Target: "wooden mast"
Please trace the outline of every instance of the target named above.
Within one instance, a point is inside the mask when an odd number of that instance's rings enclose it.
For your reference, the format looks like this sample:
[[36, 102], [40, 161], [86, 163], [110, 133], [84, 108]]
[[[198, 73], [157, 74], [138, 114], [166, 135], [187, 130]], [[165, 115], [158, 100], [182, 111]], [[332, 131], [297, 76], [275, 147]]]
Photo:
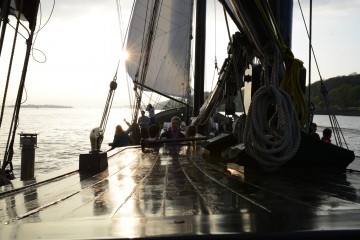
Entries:
[[196, 30], [195, 49], [194, 82], [194, 100], [193, 115], [198, 117], [200, 108], [204, 102], [204, 80], [205, 58], [206, 22], [206, 0], [197, 0], [196, 13]]

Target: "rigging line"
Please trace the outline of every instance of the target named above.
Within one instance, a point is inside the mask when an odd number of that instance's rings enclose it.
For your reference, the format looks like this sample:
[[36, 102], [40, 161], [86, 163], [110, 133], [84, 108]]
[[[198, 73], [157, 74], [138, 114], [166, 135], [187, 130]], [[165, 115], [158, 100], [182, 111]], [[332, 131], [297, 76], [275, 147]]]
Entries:
[[[0, 129], [1, 127], [3, 118], [4, 110], [5, 105], [7, 96], [8, 88], [11, 74], [12, 66], [13, 63], [16, 46], [17, 39], [19, 26], [20, 22], [20, 14], [17, 18], [17, 23], [14, 35], [13, 44], [11, 53], [10, 60], [8, 68], [8, 72], [5, 86], [3, 99], [1, 111], [0, 120]], [[21, 5], [22, 7], [22, 3], [21, 1]]]
[[[129, 77], [127, 74], [125, 75], [128, 91], [128, 96], [130, 108], [132, 112], [130, 113], [133, 115], [134, 108], [132, 102], [133, 104], [133, 94], [132, 96], [131, 91], [132, 93], [130, 85], [131, 81], [130, 82]], [[125, 39], [127, 38], [130, 27], [131, 20], [130, 22], [129, 20], [128, 23], [124, 38], [124, 40], [122, 48], [123, 50], [125, 46]], [[130, 16], [132, 16], [134, 11], [135, 5], [135, 1], [133, 1], [132, 9], [131, 12]], [[119, 1], [119, 6], [120, 4], [120, 0]]]
[[[10, 164], [10, 173], [12, 173], [13, 167], [12, 162], [13, 152], [13, 148], [15, 137], [16, 132], [19, 122], [19, 115], [21, 103], [26, 77], [26, 71], [29, 61], [31, 47], [33, 39], [35, 27], [30, 28], [31, 32], [29, 38], [26, 42], [26, 54], [24, 62], [23, 69], [19, 86], [15, 105], [14, 109], [13, 116], [9, 132], [8, 137], [7, 145], [5, 151], [2, 169], [4, 171], [7, 165]], [[37, 5], [35, 12], [37, 14], [39, 7], [39, 2], [38, 0]], [[34, 18], [32, 24], [34, 27], [36, 24], [36, 18]], [[23, 0], [22, 0], [20, 6], [21, 10], [23, 5]], [[17, 20], [20, 21], [20, 15], [18, 15]], [[9, 139], [11, 135], [11, 140]]]
[[[134, 84], [135, 97], [134, 102], [134, 109], [132, 113], [132, 122], [136, 123], [138, 114], [137, 113], [139, 109], [138, 110], [141, 101], [141, 97], [142, 87], [140, 86], [141, 89], [140, 90], [136, 89], [139, 87], [134, 83], [137, 82], [137, 81], [139, 74], [141, 63], [143, 58], [142, 57], [144, 54], [145, 36], [148, 36], [144, 34], [143, 35], [141, 47], [140, 57], [139, 59], [137, 71], [135, 75], [135, 79], [133, 80]], [[148, 18], [148, 11], [150, 2], [148, 0], [146, 8], [146, 14], [144, 19], [145, 23], [143, 29], [143, 33], [147, 32], [146, 31], [146, 21]], [[157, 6], [158, 1], [153, 4]], [[132, 11], [132, 16], [133, 14], [134, 8]]]
[[[42, 27], [41, 24], [41, 16], [40, 18], [39, 29], [36, 33], [35, 31], [35, 34], [38, 34], [48, 23], [52, 16], [54, 11], [55, 5], [56, 0], [53, 0], [53, 3], [51, 11], [49, 16], [47, 20], [46, 21]], [[40, 11], [40, 15], [42, 15], [42, 11], [41, 2], [40, 3], [40, 7], [39, 5]]]
[[[117, 83], [116, 83], [118, 71], [121, 59], [121, 57], [118, 62], [115, 74], [113, 78], [113, 80], [110, 84], [110, 87], [106, 103], [105, 104], [103, 115], [101, 120], [100, 127], [105, 133], [106, 128], [110, 113], [110, 109], [111, 109], [114, 97], [115, 91], [117, 87]], [[119, 4], [117, 9], [118, 13], [118, 17], [120, 15], [121, 17], [121, 8], [119, 13]], [[120, 35], [122, 36], [122, 32], [121, 27], [120, 25]], [[121, 39], [123, 42], [124, 45], [124, 39], [122, 38]]]
[[[320, 81], [323, 81], [320, 71], [317, 60], [315, 54], [313, 46], [311, 42], [310, 43], [311, 52], [312, 52], [314, 58], [315, 64], [317, 68], [320, 79]], [[301, 7], [300, 0], [298, 0], [298, 4], [300, 9], [304, 24], [308, 38], [311, 39], [310, 36], [305, 20], [302, 8]]]
[[329, 114], [329, 120], [331, 124], [331, 127], [334, 133], [335, 140], [337, 145], [342, 147], [342, 140], [340, 139], [343, 139], [345, 145], [348, 149], [348, 146], [346, 142], [346, 140], [342, 132], [342, 131], [341, 127], [340, 127], [336, 117], [335, 116], [334, 110], [331, 106], [329, 98], [327, 96], [328, 94], [325, 86], [322, 82], [322, 95], [323, 95], [326, 107]]
[[117, 0], [116, 3], [116, 8], [118, 15], [119, 26], [119, 30], [121, 37], [121, 39], [123, 39], [122, 36], [123, 38], [122, 34], [123, 36], [122, 27], [122, 20], [121, 9], [121, 5], [119, 1], [120, 0]]
[[106, 128], [110, 113], [110, 110], [112, 105], [115, 92], [117, 85], [116, 81], [117, 79], [117, 75], [121, 59], [119, 58], [115, 73], [112, 81], [110, 84], [110, 88], [108, 94], [108, 96], [105, 105], [102, 117], [100, 124], [100, 127], [103, 131], [105, 133]]
[[229, 26], [227, 15], [225, 7], [223, 7], [223, 10], [226, 24], [228, 36], [229, 38], [229, 39], [230, 44], [232, 40], [231, 37]]
[[9, 7], [10, 1], [3, 1], [3, 5], [1, 6], [2, 12], [1, 10], [0, 21], [1, 32], [0, 39], [0, 57], [1, 55], [1, 54], [5, 37], [6, 30], [7, 26], [7, 24], [9, 21], [8, 17], [9, 13]]
[[[26, 26], [20, 22], [20, 24], [28, 33], [29, 34], [30, 34], [27, 30]], [[18, 32], [17, 34], [18, 34], [23, 37], [23, 39], [27, 40], [25, 39], [27, 39], [22, 33]], [[15, 28], [12, 24], [8, 23], [8, 25], [14, 29], [16, 32], [16, 26]]]
[[[327, 98], [327, 90], [326, 92], [322, 92], [324, 96], [326, 108], [327, 108], [328, 112], [331, 112], [331, 114], [329, 114], [329, 118], [331, 125], [334, 131], [334, 120], [335, 119], [336, 119], [333, 109], [331, 107], [329, 102]], [[315, 64], [317, 68], [320, 79], [321, 84], [324, 88], [325, 87], [323, 79], [320, 72], [317, 60], [315, 54], [313, 46], [311, 42], [310, 43], [310, 47], [312, 54], [314, 58]], [[311, 40], [311, 36], [308, 30], [305, 20], [302, 8], [301, 7], [300, 1], [298, 0], [298, 4], [300, 9], [304, 24], [308, 38]], [[344, 136], [343, 135], [344, 142], [347, 147], [347, 145]], [[341, 128], [339, 127], [340, 128], [339, 130], [341, 133], [343, 136]], [[310, 89], [310, 84], [309, 87]], [[341, 142], [340, 145], [342, 144]], [[331, 118], [335, 118], [333, 119]], [[331, 115], [333, 116], [330, 116]]]
[[110, 88], [108, 94], [107, 101], [106, 101], [103, 113], [102, 119], [100, 124], [100, 128], [102, 128], [104, 132], [106, 127], [108, 118], [110, 113], [110, 110], [112, 105], [115, 89], [116, 91], [117, 85], [116, 81], [117, 77], [117, 74], [115, 74], [115, 75], [112, 82], [110, 84]]
[[211, 91], [213, 91], [213, 86], [215, 78], [215, 71], [218, 69], [217, 64], [217, 15], [216, 6], [216, 2], [215, 0], [213, 1], [214, 7], [214, 14], [215, 22], [214, 27], [215, 25], [214, 32], [214, 43], [215, 45], [214, 50], [215, 54], [214, 59], [215, 57], [214, 62], [215, 66], [214, 71], [214, 73], [211, 85]]
[[[148, 26], [148, 30], [146, 31], [144, 30], [145, 35], [144, 35], [147, 39], [143, 38], [143, 44], [141, 52], [142, 52], [141, 56], [144, 56], [139, 59], [139, 69], [141, 65], [141, 78], [139, 83], [139, 81], [135, 81], [133, 82], [137, 82], [140, 88], [137, 92], [137, 99], [135, 107], [135, 110], [133, 118], [134, 122], [137, 118], [138, 110], [140, 106], [144, 86], [143, 85], [144, 82], [146, 77], [149, 64], [149, 59], [152, 49], [157, 26], [158, 20], [159, 20], [162, 3], [162, 2], [163, 1], [159, 0], [154, 2], [152, 13], [150, 17], [150, 20]], [[140, 63], [143, 62], [143, 64]]]
[[[215, 60], [214, 64], [215, 62], [215, 67], [213, 77], [211, 88], [211, 91], [213, 91], [213, 86], [215, 78], [215, 72], [216, 70], [219, 75], [218, 64], [217, 66], [216, 49], [216, 45], [217, 47], [216, 40], [216, 25], [217, 27], [216, 22], [217, 22], [216, 19], [216, 7], [215, 9]], [[227, 17], [225, 7], [223, 7], [224, 16], [226, 24], [228, 36], [231, 43], [231, 38], [229, 26]]]
[[214, 37], [215, 47], [215, 57], [216, 59], [217, 47], [217, 40], [216, 36], [217, 30], [217, 17], [216, 6], [215, 8], [216, 4], [215, 0], [214, 1], [214, 10], [215, 22], [214, 26], [215, 25]]
[[[125, 36], [123, 36], [122, 25], [122, 20], [121, 7], [120, 0], [118, 0], [116, 1], [117, 7], [118, 17], [119, 23], [120, 33], [122, 41], [122, 49], [124, 49], [125, 45], [125, 40], [128, 35], [129, 30], [131, 22], [132, 21], [128, 21], [128, 24], [125, 32]], [[132, 98], [130, 85], [130, 81], [127, 74], [125, 74], [126, 81], [127, 85], [128, 92], [128, 96], [130, 107], [130, 109], [133, 109], [132, 102]], [[133, 1], [132, 8], [130, 16], [130, 19], [133, 14], [136, 1]]]
[[[265, 2], [265, 9], [263, 9], [259, 1], [259, 7], [263, 17], [265, 21], [269, 27], [272, 31], [278, 47], [281, 53], [286, 70], [282, 80], [280, 84], [280, 88], [284, 90], [293, 98], [293, 102], [295, 109], [299, 116], [300, 123], [301, 129], [308, 125], [308, 106], [304, 95], [301, 90], [299, 82], [300, 71], [303, 66], [303, 62], [295, 58], [288, 46], [284, 43], [281, 32], [276, 21], [271, 8], [269, 2]], [[297, 81], [293, 81], [294, 78]]]
[[[173, 97], [166, 95], [165, 95], [162, 93], [156, 90], [143, 85], [142, 87], [149, 90], [150, 91], [152, 91], [167, 98], [179, 103], [184, 105], [188, 105], [190, 104], [181, 101]], [[135, 83], [136, 85], [140, 85], [140, 83]], [[145, 95], [146, 97], [146, 93], [144, 93]]]
[[159, 94], [156, 101], [157, 102], [155, 102], [153, 107], [155, 108], [155, 106], [159, 104], [161, 96]]
[[[309, 48], [308, 52], [309, 56], [308, 55], [309, 61], [309, 66], [308, 83], [308, 98], [309, 110], [311, 106], [311, 71], [311, 60], [312, 60], [311, 56], [311, 52], [312, 36], [312, 0], [310, 0], [310, 4], [309, 15], [310, 18], [309, 23], [310, 32], [309, 37]], [[310, 113], [309, 116], [308, 124], [310, 127]]]
[[[55, 0], [53, 0], [53, 2], [52, 9], [48, 18], [43, 26], [40, 25], [42, 25], [41, 20], [42, 22], [42, 6], [40, 1], [39, 6], [40, 13], [39, 23], [39, 27], [38, 31], [34, 33], [35, 35], [35, 37], [33, 43], [31, 51], [33, 60], [34, 60], [39, 63], [45, 63], [47, 60], [47, 58], [45, 54], [39, 49], [33, 47], [34, 46], [37, 39], [38, 34], [47, 24], [52, 16], [54, 10], [55, 4]], [[44, 55], [44, 61], [40, 61], [36, 59], [34, 54], [34, 50], [36, 50], [40, 52]]]
[[212, 92], [213, 90], [213, 86], [215, 78], [216, 73], [216, 69], [215, 67], [212, 79], [211, 90]]

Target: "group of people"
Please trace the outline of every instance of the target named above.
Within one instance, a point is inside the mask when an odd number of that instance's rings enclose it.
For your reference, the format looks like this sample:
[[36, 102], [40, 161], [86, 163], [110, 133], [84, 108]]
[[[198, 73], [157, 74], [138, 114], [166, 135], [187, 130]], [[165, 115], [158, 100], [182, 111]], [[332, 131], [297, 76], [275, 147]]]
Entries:
[[[141, 137], [149, 141], [153, 141], [161, 139], [176, 139], [190, 137], [195, 137], [197, 130], [195, 126], [188, 126], [185, 134], [181, 132], [181, 124], [182, 122], [179, 116], [173, 116], [171, 120], [171, 125], [168, 130], [161, 133], [161, 129], [159, 125], [155, 120], [155, 116], [151, 110], [153, 108], [150, 103], [147, 108], [149, 112], [149, 117], [145, 115], [145, 111], [143, 110], [141, 111], [141, 115], [138, 119], [138, 124], [140, 129]], [[115, 133], [112, 144], [111, 143], [112, 148], [132, 145], [134, 144], [129, 134], [131, 131], [131, 125], [124, 119], [128, 126], [129, 126], [128, 130], [124, 131], [121, 125], [117, 125], [115, 129]]]
[[320, 135], [316, 132], [317, 130], [317, 124], [313, 123], [310, 125], [310, 129], [309, 134], [318, 140], [320, 140], [327, 143], [331, 143], [332, 130], [329, 128], [325, 128], [323, 131], [323, 135], [320, 139]]

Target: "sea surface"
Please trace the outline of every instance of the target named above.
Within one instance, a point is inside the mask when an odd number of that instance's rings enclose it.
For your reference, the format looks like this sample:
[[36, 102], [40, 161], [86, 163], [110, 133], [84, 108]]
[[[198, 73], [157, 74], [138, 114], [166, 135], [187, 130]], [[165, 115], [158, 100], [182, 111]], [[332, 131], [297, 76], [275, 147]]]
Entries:
[[[103, 109], [99, 108], [22, 108], [20, 112], [20, 119], [15, 140], [14, 147], [13, 165], [15, 177], [20, 177], [21, 150], [20, 143], [20, 133], [37, 133], [37, 147], [35, 150], [35, 176], [59, 170], [65, 167], [78, 166], [79, 154], [88, 153], [91, 149], [89, 136], [92, 129], [99, 126], [103, 113]], [[348, 116], [337, 116], [337, 120], [341, 128], [349, 149], [353, 150], [356, 156], [360, 156], [360, 117]], [[124, 119], [131, 122], [131, 110], [126, 108], [115, 108], [111, 110], [104, 136], [102, 147], [102, 151], [106, 151], [109, 147], [107, 143], [111, 143], [114, 135], [115, 127], [118, 124], [122, 125], [124, 129], [127, 129]], [[10, 123], [13, 113], [11, 108], [6, 108], [0, 131], [0, 146], [1, 162], [3, 161], [6, 144], [8, 137]], [[325, 115], [315, 115], [314, 121], [318, 126], [317, 132], [321, 135], [324, 128], [331, 126], [329, 117]]]

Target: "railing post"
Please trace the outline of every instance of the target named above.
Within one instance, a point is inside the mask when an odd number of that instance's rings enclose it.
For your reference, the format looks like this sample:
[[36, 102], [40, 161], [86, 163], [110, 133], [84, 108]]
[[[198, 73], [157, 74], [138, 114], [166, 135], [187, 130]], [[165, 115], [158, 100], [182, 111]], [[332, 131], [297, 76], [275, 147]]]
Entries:
[[34, 179], [35, 157], [35, 149], [37, 146], [37, 134], [31, 133], [20, 133], [20, 147], [22, 148], [21, 155], [21, 179], [22, 181], [26, 180], [30, 180]]

